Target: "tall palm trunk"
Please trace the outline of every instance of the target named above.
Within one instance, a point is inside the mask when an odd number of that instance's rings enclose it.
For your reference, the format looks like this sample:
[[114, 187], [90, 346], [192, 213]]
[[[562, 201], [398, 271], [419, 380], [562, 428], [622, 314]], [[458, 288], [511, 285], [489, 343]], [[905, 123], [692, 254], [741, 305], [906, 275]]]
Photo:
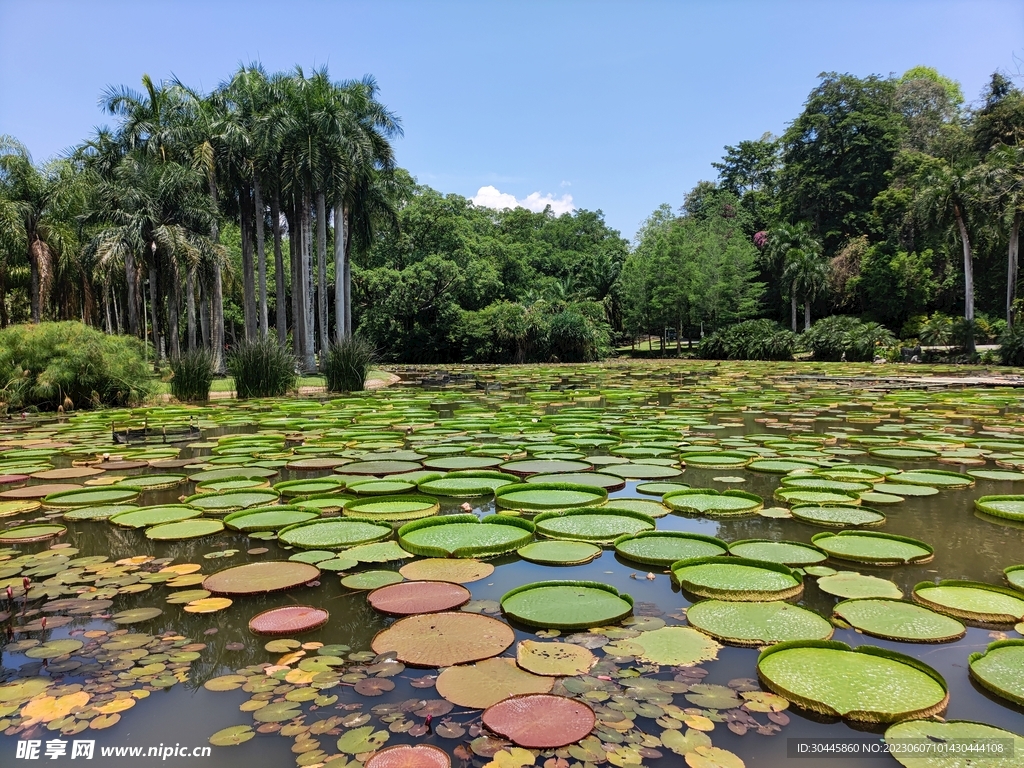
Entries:
[[344, 320], [344, 335], [347, 339], [353, 335], [352, 318], [351, 279], [351, 246], [352, 240], [350, 230], [350, 217], [348, 208], [346, 206], [343, 217], [345, 234], [344, 251], [344, 278], [343, 282], [345, 315]]
[[313, 297], [314, 293], [312, 261], [312, 204], [309, 188], [303, 190], [303, 215], [301, 219], [302, 235], [301, 262], [301, 279], [303, 287], [302, 308], [304, 319], [304, 346], [302, 360], [303, 370], [308, 373], [316, 371], [315, 356], [315, 323]]
[[316, 191], [317, 271], [317, 306], [319, 333], [319, 344], [321, 355], [321, 367], [325, 359], [325, 353], [328, 346], [327, 283], [327, 270], [326, 266], [327, 254], [326, 209], [325, 195], [323, 191]]
[[965, 307], [964, 316], [966, 323], [965, 349], [969, 355], [973, 355], [976, 351], [973, 325], [975, 316], [974, 309], [974, 291], [972, 250], [965, 221], [959, 204], [954, 204], [954, 212], [963, 247], [965, 290]]
[[158, 320], [158, 307], [159, 301], [158, 296], [157, 273], [157, 269], [155, 261], [156, 255], [155, 251], [153, 255], [154, 261], [150, 264], [149, 271], [149, 299], [150, 321], [152, 329], [152, 336], [154, 348], [154, 365], [158, 359], [163, 359], [163, 349]]
[[167, 294], [168, 349], [171, 359], [178, 359], [180, 355], [180, 321], [181, 287], [180, 272], [176, 259], [171, 258], [168, 270], [170, 274], [171, 289]]
[[137, 281], [138, 275], [134, 255], [129, 247], [125, 253], [125, 273], [127, 289], [127, 296], [129, 328], [131, 335], [138, 337], [140, 328], [138, 303], [139, 305], [138, 285]]
[[804, 304], [804, 331], [809, 331], [811, 326], [811, 301], [809, 297], [805, 297]]
[[38, 236], [33, 235], [30, 239], [29, 244], [29, 251], [28, 255], [30, 264], [30, 300], [31, 322], [38, 324], [41, 320], [41, 298], [40, 291], [41, 287], [39, 257], [40, 250], [37, 246], [38, 240]]
[[792, 330], [795, 334], [798, 330], [797, 319], [797, 309], [796, 286], [795, 280], [791, 287], [791, 324]]
[[256, 291], [253, 258], [253, 240], [252, 236], [253, 218], [251, 190], [247, 185], [242, 185], [239, 198], [243, 282], [243, 306], [245, 339], [248, 341], [256, 338], [258, 329], [255, 297]]
[[1010, 231], [1008, 254], [1008, 267], [1006, 313], [1007, 328], [1012, 328], [1015, 320], [1014, 313], [1014, 305], [1016, 298], [1019, 262], [1019, 238], [1022, 213], [1019, 209], [1014, 212], [1014, 216]]
[[256, 240], [258, 287], [258, 310], [260, 338], [266, 338], [269, 332], [268, 325], [267, 284], [265, 247], [265, 213], [261, 187], [258, 175], [254, 171], [253, 178], [254, 208], [254, 221]]
[[198, 296], [198, 308], [199, 342], [203, 348], [209, 349], [210, 345], [210, 306], [209, 291], [205, 289], [203, 282], [199, 280], [197, 274], [196, 285], [196, 289]]
[[188, 351], [191, 352], [195, 351], [197, 343], [197, 324], [195, 290], [196, 288], [196, 276], [194, 267], [190, 265], [187, 269], [186, 282], [186, 309], [187, 337]]
[[271, 212], [274, 243], [275, 269], [276, 319], [276, 326], [279, 345], [283, 347], [287, 344], [287, 318], [285, 300], [285, 280], [282, 247], [282, 236], [280, 218], [281, 214], [280, 207], [279, 194], [275, 190], [271, 202]]
[[304, 324], [304, 314], [302, 310], [302, 301], [303, 283], [300, 276], [302, 229], [300, 222], [302, 215], [300, 198], [297, 196], [293, 203], [291, 219], [289, 221], [289, 247], [291, 280], [292, 330], [293, 353], [300, 359], [304, 356], [302, 352], [305, 343]]
[[[222, 265], [218, 258], [212, 268], [212, 287], [210, 299], [210, 347], [214, 360], [214, 367], [218, 374], [226, 374], [226, 368], [224, 355], [225, 349], [225, 331], [224, 322]], [[211, 173], [209, 179], [210, 197], [215, 215], [211, 225], [211, 239], [215, 244], [219, 244], [219, 224], [216, 218], [216, 213], [218, 209], [218, 191], [215, 178]]]
[[335, 342], [340, 343], [346, 336], [345, 263], [347, 232], [343, 204], [338, 199], [333, 206], [334, 236], [335, 298]]

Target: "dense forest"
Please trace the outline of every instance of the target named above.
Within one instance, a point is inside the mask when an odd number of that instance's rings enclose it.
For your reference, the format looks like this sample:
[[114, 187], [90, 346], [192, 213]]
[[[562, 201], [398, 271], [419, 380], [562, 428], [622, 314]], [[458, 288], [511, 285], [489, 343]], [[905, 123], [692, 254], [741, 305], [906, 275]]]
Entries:
[[[59, 158], [40, 165], [14, 137], [0, 138], [0, 324], [73, 319], [112, 333], [148, 338], [158, 359], [205, 346], [217, 355], [242, 341], [270, 336], [293, 351], [302, 369], [312, 372], [332, 344], [356, 334], [369, 340], [383, 360], [418, 362], [590, 361], [654, 336], [657, 350], [674, 353], [704, 337], [703, 351], [714, 356], [786, 356], [797, 332], [826, 333], [818, 319], [841, 314], [828, 328], [862, 331], [869, 360], [875, 346], [900, 340], [959, 345], [972, 355], [975, 343], [1010, 333], [1021, 304], [1017, 296], [1018, 237], [1024, 206], [1024, 95], [1007, 76], [996, 72], [977, 101], [968, 105], [958, 84], [923, 66], [894, 77], [824, 73], [785, 132], [726, 146], [714, 178], [654, 210], [631, 243], [607, 226], [600, 211], [496, 211], [416, 183], [396, 162], [394, 142], [403, 133], [399, 117], [380, 101], [374, 80], [332, 81], [326, 69], [271, 74], [251, 64], [206, 95], [176, 81], [143, 80], [143, 89], [109, 88], [100, 103], [114, 122]], [[779, 335], [769, 353], [734, 351], [722, 335], [729, 328]]]

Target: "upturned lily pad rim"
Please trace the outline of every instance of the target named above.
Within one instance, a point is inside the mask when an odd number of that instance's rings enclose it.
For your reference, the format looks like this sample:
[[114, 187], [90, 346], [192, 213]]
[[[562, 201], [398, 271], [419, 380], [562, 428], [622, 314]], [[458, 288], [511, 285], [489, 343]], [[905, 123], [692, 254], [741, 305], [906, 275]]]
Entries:
[[[526, 511], [539, 511], [592, 506], [602, 503], [608, 499], [608, 490], [595, 486], [589, 486], [571, 483], [528, 483], [523, 482], [503, 486], [495, 490], [495, 502], [498, 507]], [[525, 491], [535, 492], [540, 491], [570, 491], [590, 495], [591, 500], [569, 504], [553, 501], [549, 502], [517, 501], [503, 503], [504, 497], [510, 494]]]
[[996, 585], [968, 580], [947, 579], [936, 582], [922, 581], [915, 585], [912, 591], [913, 600], [933, 610], [971, 623], [1000, 626], [1016, 624], [1024, 617], [1024, 609], [1020, 617], [1009, 614], [982, 613], [944, 605], [940, 603], [933, 602], [921, 596], [920, 592], [929, 588], [942, 587], [955, 587], [975, 589], [992, 592], [1013, 598], [1024, 603], [1024, 595], [1013, 589]]
[[[632, 596], [627, 593], [621, 593], [613, 586], [600, 582], [584, 580], [549, 580], [525, 584], [514, 588], [503, 594], [499, 601], [503, 614], [525, 625], [533, 627], [563, 629], [584, 629], [596, 626], [602, 626], [617, 623], [633, 613], [634, 601]], [[554, 624], [547, 622], [541, 622], [509, 611], [505, 605], [506, 601], [515, 596], [532, 590], [552, 587], [563, 587], [592, 589], [604, 591], [622, 600], [628, 604], [628, 609], [613, 616], [602, 617], [598, 620], [585, 622], [561, 622]]]
[[[0, 531], [0, 542], [13, 544], [30, 543], [44, 541], [64, 535], [68, 529], [65, 525], [54, 522], [36, 522], [12, 527]], [[46, 532], [24, 537], [17, 535], [19, 531], [26, 532], [33, 529], [41, 529]]]
[[[827, 634], [820, 639], [826, 640], [831, 638], [834, 631], [833, 624], [812, 610], [783, 601], [776, 600], [768, 601], [726, 601], [714, 599], [706, 599], [693, 604], [687, 610], [687, 620], [690, 626], [725, 644], [741, 647], [763, 647], [767, 645], [772, 645], [776, 641], [759, 638], [743, 638], [723, 633], [701, 624], [700, 615], [702, 611], [711, 610], [718, 604], [743, 610], [745, 606], [785, 606], [820, 621], [823, 628], [827, 629]], [[691, 617], [691, 613], [696, 608], [696, 622]]]
[[[920, 604], [898, 599], [874, 597], [866, 598], [852, 598], [842, 600], [833, 607], [833, 615], [841, 619], [863, 634], [882, 639], [900, 642], [929, 643], [943, 643], [961, 639], [966, 633], [966, 627], [961, 623], [959, 632], [952, 635], [937, 636], [926, 638], [909, 638], [905, 635], [897, 636], [880, 632], [855, 624], [842, 614], [842, 609], [853, 604], [862, 604], [866, 602], [877, 603], [893, 603], [906, 606], [913, 606], [919, 610], [932, 610]], [[955, 618], [937, 611], [931, 611], [946, 619], [959, 623]]]
[[[804, 588], [803, 576], [800, 572], [781, 564], [727, 555], [696, 558], [691, 558], [677, 561], [670, 566], [672, 578], [682, 588], [698, 596], [725, 600], [754, 601], [787, 600], [802, 595]], [[771, 571], [788, 576], [795, 580], [796, 584], [790, 588], [777, 590], [761, 590], [745, 591], [706, 586], [682, 580], [677, 573], [683, 568], [705, 564], [741, 565]]]
[[588, 536], [584, 534], [570, 535], [545, 530], [543, 525], [545, 521], [570, 517], [586, 516], [623, 517], [634, 519], [650, 526], [650, 530], [656, 530], [656, 522], [654, 518], [643, 513], [628, 509], [622, 509], [611, 506], [606, 507], [590, 507], [572, 508], [564, 510], [543, 512], [535, 516], [533, 520], [537, 533], [551, 539], [557, 539], [581, 541], [593, 543], [611, 543], [622, 535], [616, 535], [610, 538], [605, 536]]
[[1021, 593], [1021, 598], [1024, 599], [1024, 587], [1019, 587], [1014, 583], [1010, 577], [1010, 574], [1020, 571], [1024, 571], [1024, 564], [1019, 564], [1010, 566], [1002, 570], [1004, 575], [1011, 588], [1018, 589]]
[[[798, 707], [818, 714], [874, 724], [926, 718], [944, 711], [949, 701], [949, 691], [945, 680], [941, 674], [928, 665], [910, 656], [886, 649], [868, 645], [863, 645], [853, 648], [845, 643], [833, 640], [816, 641], [786, 641], [768, 647], [759, 654], [757, 664], [758, 678], [766, 688], [787, 699]], [[891, 713], [867, 710], [851, 711], [844, 715], [825, 703], [812, 701], [791, 692], [771, 681], [762, 672], [761, 665], [763, 660], [776, 653], [805, 648], [816, 648], [864, 654], [904, 664], [930, 677], [938, 684], [945, 694], [941, 700], [930, 707], [905, 712]]]
[[[1005, 519], [1019, 521], [1024, 520], [1024, 495], [1015, 494], [991, 495], [982, 496], [974, 500], [974, 505], [977, 510], [986, 514]], [[1021, 514], [1006, 511], [993, 506], [993, 502], [999, 502], [1001, 501], [1020, 502], [1022, 509]]]
[[710, 535], [681, 531], [653, 530], [651, 531], [643, 531], [633, 534], [624, 534], [613, 541], [613, 546], [617, 554], [626, 559], [642, 564], [668, 567], [678, 560], [667, 561], [661, 558], [645, 558], [621, 550], [621, 545], [629, 541], [653, 537], [696, 541], [713, 545], [722, 549], [722, 556], [727, 555], [729, 546], [725, 541]]
[[[383, 540], [391, 536], [393, 532], [392, 526], [377, 520], [355, 517], [321, 517], [283, 527], [278, 532], [278, 541], [300, 549], [322, 549], [326, 550], [341, 549]], [[372, 537], [332, 544], [323, 544], [322, 542], [304, 543], [289, 540], [285, 535], [291, 532], [312, 526], [321, 525], [331, 525], [341, 523], [363, 523], [371, 525], [380, 530]]]
[[975, 667], [976, 663], [988, 656], [991, 652], [1006, 648], [1024, 648], [1024, 639], [1005, 639], [996, 641], [988, 645], [984, 651], [971, 653], [968, 659], [968, 666], [970, 678], [992, 693], [1020, 706], [1024, 706], [1024, 697], [1005, 688], [1001, 685], [999, 680], [993, 680], [979, 672]]
[[[865, 530], [842, 530], [837, 532], [828, 531], [816, 534], [811, 537], [811, 541], [814, 545], [827, 552], [831, 558], [852, 562], [864, 563], [879, 566], [894, 566], [926, 563], [932, 560], [934, 556], [934, 549], [924, 542], [910, 537]], [[926, 551], [925, 555], [915, 556], [908, 559], [897, 559], [881, 557], [859, 556], [836, 553], [828, 549], [823, 543], [836, 537], [855, 537], [876, 538], [881, 540], [894, 541], [919, 547]]]
[[[426, 518], [408, 523], [399, 528], [397, 533], [399, 544], [406, 550], [421, 557], [458, 558], [486, 557], [504, 554], [525, 545], [533, 538], [535, 527], [533, 523], [520, 517], [509, 515], [497, 514], [479, 518], [475, 515], [469, 513]], [[460, 547], [450, 552], [440, 547], [410, 543], [406, 538], [410, 533], [434, 526], [454, 524], [506, 525], [522, 529], [525, 533], [515, 541], [499, 545]]]

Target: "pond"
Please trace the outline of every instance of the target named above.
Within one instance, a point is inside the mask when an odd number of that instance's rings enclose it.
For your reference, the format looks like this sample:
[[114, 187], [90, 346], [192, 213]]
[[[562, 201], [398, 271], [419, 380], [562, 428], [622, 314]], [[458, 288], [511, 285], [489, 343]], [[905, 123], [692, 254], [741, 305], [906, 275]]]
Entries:
[[[468, 369], [349, 397], [237, 402], [13, 418], [0, 424], [0, 723], [2, 764], [31, 757], [67, 759], [91, 741], [95, 765], [193, 763], [207, 746], [216, 765], [494, 765], [784, 766], [800, 748], [824, 750], [796, 765], [896, 766], [896, 758], [880, 753], [888, 728], [891, 745], [964, 745], [958, 738], [991, 737], [987, 749], [1023, 748], [1024, 652], [1012, 642], [1024, 628], [1024, 579], [1004, 570], [1023, 563], [1024, 485], [1024, 389], [950, 387], [951, 369], [914, 368], [915, 380], [872, 381], [873, 367], [692, 362]], [[934, 716], [1005, 730], [902, 725]], [[111, 430], [135, 428], [133, 444], [114, 444]], [[165, 444], [192, 421], [202, 435]], [[902, 757], [905, 766], [959, 764]], [[980, 765], [1022, 765], [1020, 754]]]

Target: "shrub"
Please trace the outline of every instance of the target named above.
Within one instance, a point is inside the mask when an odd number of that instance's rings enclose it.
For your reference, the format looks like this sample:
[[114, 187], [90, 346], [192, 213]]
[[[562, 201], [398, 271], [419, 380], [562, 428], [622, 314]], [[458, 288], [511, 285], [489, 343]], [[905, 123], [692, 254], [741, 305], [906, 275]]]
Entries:
[[10, 408], [38, 407], [55, 410], [58, 406], [71, 407], [121, 406], [137, 404], [151, 392], [152, 378], [140, 342], [132, 337], [109, 335], [79, 322], [70, 321], [12, 326], [0, 332], [0, 396]]
[[999, 358], [1002, 365], [1019, 366], [1024, 366], [1024, 326], [1018, 324], [1006, 330], [1000, 338]]
[[700, 357], [707, 359], [753, 360], [791, 360], [796, 341], [796, 335], [771, 321], [762, 319], [742, 322], [716, 332], [702, 339], [698, 351]]
[[953, 318], [940, 312], [936, 312], [921, 321], [917, 335], [923, 344], [931, 346], [945, 346], [950, 344], [954, 337], [955, 331]]
[[171, 393], [177, 399], [183, 402], [208, 400], [214, 374], [214, 359], [212, 354], [209, 350], [200, 348], [195, 350], [182, 353], [179, 357], [170, 361], [172, 376], [170, 383]]
[[882, 325], [872, 322], [865, 323], [856, 318], [847, 316], [831, 316], [818, 321], [802, 336], [801, 344], [813, 352], [814, 360], [833, 361], [870, 362], [877, 356], [887, 357], [887, 350], [895, 346], [897, 341], [894, 335]]
[[234, 377], [236, 396], [240, 399], [281, 396], [296, 385], [295, 358], [275, 340], [267, 338], [239, 343], [227, 355], [227, 365], [229, 372]]
[[376, 355], [373, 346], [365, 339], [359, 336], [352, 336], [330, 346], [324, 357], [323, 371], [326, 378], [326, 389], [331, 392], [343, 392], [360, 391], [364, 389], [365, 381]]

